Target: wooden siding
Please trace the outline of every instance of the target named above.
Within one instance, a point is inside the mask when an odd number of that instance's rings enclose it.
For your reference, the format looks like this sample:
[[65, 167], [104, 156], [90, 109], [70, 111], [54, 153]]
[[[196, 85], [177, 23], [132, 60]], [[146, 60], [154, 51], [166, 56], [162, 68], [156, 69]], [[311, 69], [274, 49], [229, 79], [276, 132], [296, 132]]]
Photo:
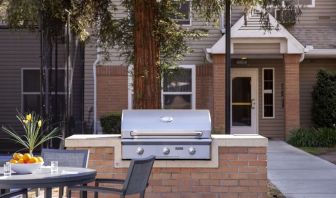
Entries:
[[[248, 60], [248, 65], [243, 67], [236, 64], [234, 59], [233, 64], [233, 68], [258, 68], [258, 104], [259, 134], [269, 138], [277, 138], [284, 139], [284, 113], [283, 98], [281, 94], [282, 85], [284, 82], [284, 74], [283, 61], [280, 59], [268, 59], [270, 60], [264, 59], [266, 60]], [[275, 76], [275, 118], [262, 118], [262, 68], [274, 68]]]
[[311, 119], [312, 97], [312, 94], [313, 88], [316, 83], [316, 76], [318, 72], [320, 69], [324, 69], [336, 71], [336, 64], [335, 60], [329, 59], [331, 60], [321, 59], [306, 59], [300, 66], [300, 97], [301, 95], [300, 102], [301, 123], [301, 127], [310, 127], [314, 124], [313, 123]]
[[335, 28], [336, 22], [336, 0], [315, 0], [315, 4], [316, 4], [314, 8], [302, 8], [302, 15], [297, 23], [294, 27], [288, 29], [304, 46], [308, 45], [312, 45], [316, 48], [323, 48], [327, 49], [336, 47], [336, 26]]
[[233, 46], [234, 51], [232, 52], [235, 54], [279, 54], [280, 52], [280, 44], [278, 43], [237, 43], [233, 44]]
[[97, 53], [96, 42], [92, 38], [90, 42], [86, 44], [85, 49], [85, 53], [84, 58], [85, 56], [84, 67], [84, 99], [85, 97], [84, 104], [84, 120], [86, 124], [87, 129], [93, 129], [92, 122], [93, 118], [94, 98], [94, 88], [93, 69], [93, 65], [97, 57]]
[[[21, 68], [40, 68], [40, 59], [39, 38], [37, 33], [31, 33], [24, 31], [12, 31], [5, 29], [0, 29], [0, 71], [0, 88], [1, 92], [0, 97], [0, 126], [3, 125], [13, 127], [14, 130], [20, 131], [18, 123], [16, 119], [17, 110], [21, 112]], [[8, 138], [3, 132], [0, 132], [0, 151], [8, 150], [9, 145], [14, 145], [3, 138]]]
[[[322, 23], [329, 24], [333, 23], [334, 25], [336, 22], [336, 11], [335, 13], [336, 7], [336, 1], [334, 0], [315, 0], [315, 7], [311, 8], [307, 7], [302, 8], [302, 15], [300, 18], [299, 24], [303, 25], [307, 24], [309, 25], [318, 24], [320, 25], [322, 21]], [[328, 20], [328, 21], [325, 20], [329, 19]]]

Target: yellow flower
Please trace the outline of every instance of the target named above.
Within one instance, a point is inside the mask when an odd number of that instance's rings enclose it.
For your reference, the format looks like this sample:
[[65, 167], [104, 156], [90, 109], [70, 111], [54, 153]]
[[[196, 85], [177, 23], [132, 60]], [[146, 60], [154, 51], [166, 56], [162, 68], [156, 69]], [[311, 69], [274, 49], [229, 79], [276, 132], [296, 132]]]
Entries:
[[31, 121], [32, 117], [31, 113], [30, 115], [29, 113], [27, 116], [26, 114], [26, 119], [27, 121]]
[[28, 120], [23, 120], [23, 123], [27, 124], [28, 122]]
[[38, 127], [41, 127], [42, 125], [42, 120], [39, 120], [38, 123]]

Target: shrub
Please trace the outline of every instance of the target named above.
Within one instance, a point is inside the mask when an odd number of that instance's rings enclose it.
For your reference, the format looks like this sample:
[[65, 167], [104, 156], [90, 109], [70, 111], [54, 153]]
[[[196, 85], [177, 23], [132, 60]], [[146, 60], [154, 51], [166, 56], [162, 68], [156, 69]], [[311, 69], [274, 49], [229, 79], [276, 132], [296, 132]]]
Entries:
[[100, 120], [104, 135], [105, 134], [119, 134], [121, 131], [121, 113], [111, 113], [111, 114], [101, 117]]
[[336, 129], [334, 128], [317, 128], [319, 129], [311, 128], [302, 128], [293, 131], [288, 141], [288, 143], [294, 146], [301, 147], [331, 147], [336, 145]]
[[317, 75], [317, 81], [312, 94], [313, 103], [312, 108], [312, 120], [316, 127], [333, 127], [336, 123], [336, 73], [331, 72], [324, 70], [320, 70]]

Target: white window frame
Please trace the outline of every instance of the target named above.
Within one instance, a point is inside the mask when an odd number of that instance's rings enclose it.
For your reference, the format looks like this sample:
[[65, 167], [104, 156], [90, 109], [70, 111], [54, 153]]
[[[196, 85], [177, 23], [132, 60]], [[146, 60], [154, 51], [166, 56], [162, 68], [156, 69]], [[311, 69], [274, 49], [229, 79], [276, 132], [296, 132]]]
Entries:
[[315, 1], [317, 0], [312, 0], [312, 4], [308, 5], [303, 5], [304, 8], [315, 8]]
[[[40, 92], [24, 92], [23, 90], [24, 80], [23, 75], [24, 77], [24, 71], [27, 70], [36, 70], [40, 71], [40, 68], [21, 68], [21, 112], [23, 112], [24, 108], [24, 95], [40, 95]], [[66, 92], [57, 92], [57, 94], [66, 95]], [[58, 70], [65, 70], [65, 68], [58, 68]], [[56, 94], [54, 93], [56, 92], [51, 92], [52, 95]], [[53, 69], [54, 71], [54, 68]]]
[[[192, 26], [192, 1], [190, 0], [185, 1], [188, 2], [189, 2], [190, 6], [189, 7], [189, 24], [179, 24], [182, 26], [188, 27]], [[183, 20], [175, 19], [177, 22], [181, 21]]]
[[[192, 73], [192, 91], [190, 92], [165, 92], [165, 94], [162, 88], [161, 91], [161, 106], [163, 110], [164, 104], [164, 100], [163, 95], [166, 94], [174, 95], [187, 94], [191, 94], [191, 106], [193, 110], [196, 109], [196, 65], [179, 65], [178, 68], [182, 68], [191, 69]], [[129, 110], [133, 109], [133, 65], [130, 65], [128, 68], [128, 108]]]
[[[262, 68], [262, 118], [265, 119], [275, 119], [275, 91], [276, 93], [275, 88], [275, 68], [271, 67], [264, 67], [266, 68]], [[272, 92], [273, 98], [273, 116], [271, 117], [265, 117], [264, 104], [265, 106], [264, 101], [264, 96], [265, 92], [264, 85], [264, 71], [266, 70], [272, 70], [273, 74], [273, 94]]]
[[[166, 94], [167, 95], [179, 95], [186, 94], [191, 95], [191, 109], [196, 109], [196, 76], [195, 65], [179, 65], [178, 68], [191, 69], [192, 75], [191, 73], [192, 88], [191, 92], [164, 92], [162, 88], [161, 92], [161, 101], [162, 109], [164, 106], [164, 97], [162, 97]], [[163, 87], [163, 81], [162, 83], [162, 87]]]

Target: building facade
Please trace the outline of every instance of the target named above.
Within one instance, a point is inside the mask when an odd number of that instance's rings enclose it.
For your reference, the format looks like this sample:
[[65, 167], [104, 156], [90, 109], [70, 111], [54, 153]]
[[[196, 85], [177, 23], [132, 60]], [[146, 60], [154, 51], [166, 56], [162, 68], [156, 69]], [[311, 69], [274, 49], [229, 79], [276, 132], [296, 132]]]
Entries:
[[[265, 31], [260, 27], [259, 18], [256, 13], [249, 14], [246, 23], [242, 14], [242, 9], [238, 7], [233, 8], [232, 21], [232, 95], [232, 118], [231, 125], [233, 134], [260, 134], [270, 138], [286, 138], [293, 129], [301, 127], [308, 127], [312, 125], [310, 112], [312, 103], [311, 94], [315, 81], [316, 72], [323, 68], [332, 70], [336, 69], [336, 30], [335, 26], [336, 22], [336, 2], [331, 0], [308, 0], [302, 6], [302, 15], [294, 26], [287, 28], [278, 25], [275, 18], [271, 16], [271, 22], [274, 27], [279, 27], [269, 31]], [[211, 111], [214, 133], [224, 133], [225, 119], [225, 55], [225, 35], [221, 25], [217, 26], [207, 23], [193, 14], [189, 14], [190, 18], [182, 24], [188, 28], [204, 28], [208, 30], [208, 37], [190, 43], [193, 52], [186, 57], [180, 64], [181, 69], [174, 79], [168, 80], [163, 79], [162, 100], [162, 107], [173, 109], [185, 108], [194, 109], [207, 109]], [[100, 117], [109, 113], [132, 108], [132, 90], [127, 63], [120, 58], [117, 50], [111, 50], [111, 61], [105, 62], [97, 61], [97, 50], [94, 42], [86, 46], [85, 61], [85, 94], [86, 98], [85, 105], [86, 112], [95, 106], [97, 111], [96, 118], [98, 122]], [[97, 67], [96, 71], [92, 68], [95, 62]], [[96, 97], [92, 94], [96, 87]], [[86, 113], [87, 117], [95, 117]], [[92, 73], [96, 72], [95, 79]]]

